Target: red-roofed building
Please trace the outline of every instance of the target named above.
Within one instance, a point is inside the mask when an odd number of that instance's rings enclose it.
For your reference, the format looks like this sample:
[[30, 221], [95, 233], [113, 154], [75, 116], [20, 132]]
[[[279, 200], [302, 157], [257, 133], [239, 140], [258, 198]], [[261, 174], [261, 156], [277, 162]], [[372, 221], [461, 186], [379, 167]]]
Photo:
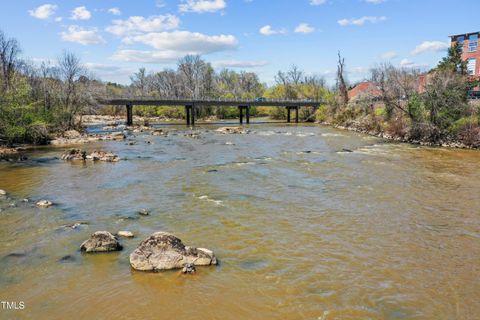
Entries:
[[381, 96], [381, 92], [379, 88], [373, 82], [369, 81], [365, 81], [360, 83], [350, 90], [349, 89], [348, 95], [350, 100], [356, 100], [364, 98], [377, 98]]

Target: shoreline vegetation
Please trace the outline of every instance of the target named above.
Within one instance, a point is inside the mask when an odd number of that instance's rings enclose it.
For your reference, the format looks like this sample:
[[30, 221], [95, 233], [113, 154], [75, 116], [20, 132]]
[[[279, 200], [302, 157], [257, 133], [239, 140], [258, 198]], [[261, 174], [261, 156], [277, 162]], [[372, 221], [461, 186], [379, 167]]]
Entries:
[[[28, 146], [51, 144], [83, 143], [92, 141], [120, 139], [120, 135], [81, 134], [85, 125], [105, 125], [107, 130], [116, 130], [119, 121], [124, 121], [125, 106], [100, 106], [96, 100], [97, 96], [114, 95], [169, 97], [198, 99], [207, 98], [230, 98], [253, 99], [261, 97], [279, 99], [310, 99], [321, 100], [325, 103], [314, 108], [301, 108], [299, 116], [302, 122], [319, 123], [337, 128], [365, 133], [385, 139], [431, 146], [476, 149], [480, 148], [480, 103], [468, 100], [468, 92], [479, 85], [479, 81], [468, 76], [467, 65], [461, 58], [461, 49], [458, 45], [450, 48], [446, 57], [433, 69], [426, 73], [410, 68], [398, 68], [389, 64], [375, 65], [368, 80], [374, 87], [373, 93], [367, 91], [352, 98], [349, 93], [357, 84], [348, 82], [345, 59], [338, 54], [336, 85], [329, 87], [323, 77], [311, 76], [294, 65], [288, 70], [278, 72], [275, 77], [275, 84], [270, 86], [260, 82], [258, 75], [253, 72], [238, 72], [226, 69], [217, 71], [199, 56], [188, 55], [178, 61], [176, 69], [165, 69], [159, 72], [148, 72], [143, 68], [131, 76], [131, 85], [123, 85], [102, 81], [90, 74], [76, 55], [64, 51], [57, 60], [38, 64], [22, 59], [18, 41], [0, 32], [0, 158], [17, 155]], [[135, 106], [134, 111], [135, 120], [146, 126], [160, 122], [171, 122], [185, 118], [183, 108], [159, 106]], [[207, 122], [238, 118], [238, 109], [234, 107], [208, 107], [198, 110], [197, 118]], [[268, 117], [274, 120], [286, 120], [286, 109], [273, 107], [252, 107], [251, 117]]]

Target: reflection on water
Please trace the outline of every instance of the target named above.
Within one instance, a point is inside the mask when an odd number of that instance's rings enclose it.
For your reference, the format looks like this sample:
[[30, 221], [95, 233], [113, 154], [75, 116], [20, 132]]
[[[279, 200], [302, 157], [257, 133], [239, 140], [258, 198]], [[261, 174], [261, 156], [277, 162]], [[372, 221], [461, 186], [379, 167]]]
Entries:
[[[9, 191], [12, 199], [0, 199], [0, 283], [2, 300], [25, 301], [26, 309], [18, 312], [0, 310], [0, 318], [45, 319], [129, 318], [134, 319], [164, 319], [308, 319], [476, 319], [480, 311], [480, 152], [425, 148], [402, 144], [389, 144], [367, 136], [315, 126], [264, 125], [252, 126], [249, 135], [220, 135], [207, 126], [199, 129], [200, 139], [188, 138], [181, 127], [166, 138], [139, 134], [135, 146], [121, 142], [105, 142], [83, 146], [90, 150], [100, 148], [115, 151], [123, 160], [117, 163], [66, 163], [54, 158], [63, 152], [58, 148], [42, 148], [29, 155], [33, 161], [22, 164], [0, 163], [0, 188]], [[219, 267], [199, 268], [196, 276], [183, 276], [175, 272], [153, 274], [134, 272], [129, 267], [128, 256], [142, 239], [159, 230], [173, 232], [188, 244], [214, 249], [221, 262]], [[80, 243], [96, 230], [130, 230], [138, 236], [134, 239], [122, 239], [123, 252], [85, 256], [78, 251]], [[40, 198], [50, 199], [59, 205], [49, 209], [37, 209], [31, 205]], [[150, 209], [149, 217], [135, 214], [141, 208]]]

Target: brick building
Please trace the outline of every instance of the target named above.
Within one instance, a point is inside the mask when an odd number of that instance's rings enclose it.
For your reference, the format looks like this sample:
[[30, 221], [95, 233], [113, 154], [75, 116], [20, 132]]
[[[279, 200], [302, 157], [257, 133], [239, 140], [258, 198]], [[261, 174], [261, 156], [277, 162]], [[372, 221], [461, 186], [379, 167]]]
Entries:
[[377, 85], [372, 82], [368, 81], [363, 81], [350, 90], [349, 89], [348, 95], [350, 100], [357, 100], [365, 98], [377, 98], [381, 96], [381, 92]]
[[464, 61], [467, 61], [467, 68], [469, 75], [470, 75], [476, 78], [480, 78], [480, 51], [478, 47], [478, 43], [480, 32], [475, 32], [471, 33], [461, 34], [450, 36], [452, 46], [459, 43], [463, 51], [462, 57]]

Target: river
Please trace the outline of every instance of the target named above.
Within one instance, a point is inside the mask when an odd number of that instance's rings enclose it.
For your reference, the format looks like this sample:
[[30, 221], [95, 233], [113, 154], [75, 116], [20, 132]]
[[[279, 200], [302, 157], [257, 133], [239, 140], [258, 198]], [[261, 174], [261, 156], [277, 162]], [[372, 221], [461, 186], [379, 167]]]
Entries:
[[[322, 319], [477, 319], [480, 314], [480, 153], [476, 151], [441, 149], [386, 142], [370, 136], [313, 125], [260, 124], [250, 126], [251, 133], [243, 135], [224, 135], [214, 132], [215, 127], [199, 126], [199, 139], [185, 136], [185, 127], [165, 126], [175, 133], [166, 137], [137, 134], [135, 145], [112, 141], [81, 145], [86, 150], [102, 149], [114, 151], [123, 159], [117, 163], [69, 163], [56, 159], [65, 149], [57, 147], [39, 148], [28, 154], [30, 160], [23, 163], [0, 162], [0, 188], [8, 191], [12, 199], [0, 199], [0, 297], [2, 301], [24, 301], [24, 310], [0, 310], [0, 319]], [[127, 257], [142, 240], [155, 231], [168, 231], [182, 239], [185, 244], [213, 249], [221, 263], [215, 267], [198, 267], [196, 275], [184, 276], [175, 271], [152, 274], [132, 271]], [[135, 232], [135, 239], [120, 239], [125, 250], [117, 253], [81, 254], [78, 246], [96, 230]], [[58, 205], [48, 209], [34, 208], [33, 202], [40, 199], [49, 199]], [[143, 207], [152, 213], [145, 217], [135, 213]], [[78, 222], [86, 222], [75, 228], [63, 227]]]

